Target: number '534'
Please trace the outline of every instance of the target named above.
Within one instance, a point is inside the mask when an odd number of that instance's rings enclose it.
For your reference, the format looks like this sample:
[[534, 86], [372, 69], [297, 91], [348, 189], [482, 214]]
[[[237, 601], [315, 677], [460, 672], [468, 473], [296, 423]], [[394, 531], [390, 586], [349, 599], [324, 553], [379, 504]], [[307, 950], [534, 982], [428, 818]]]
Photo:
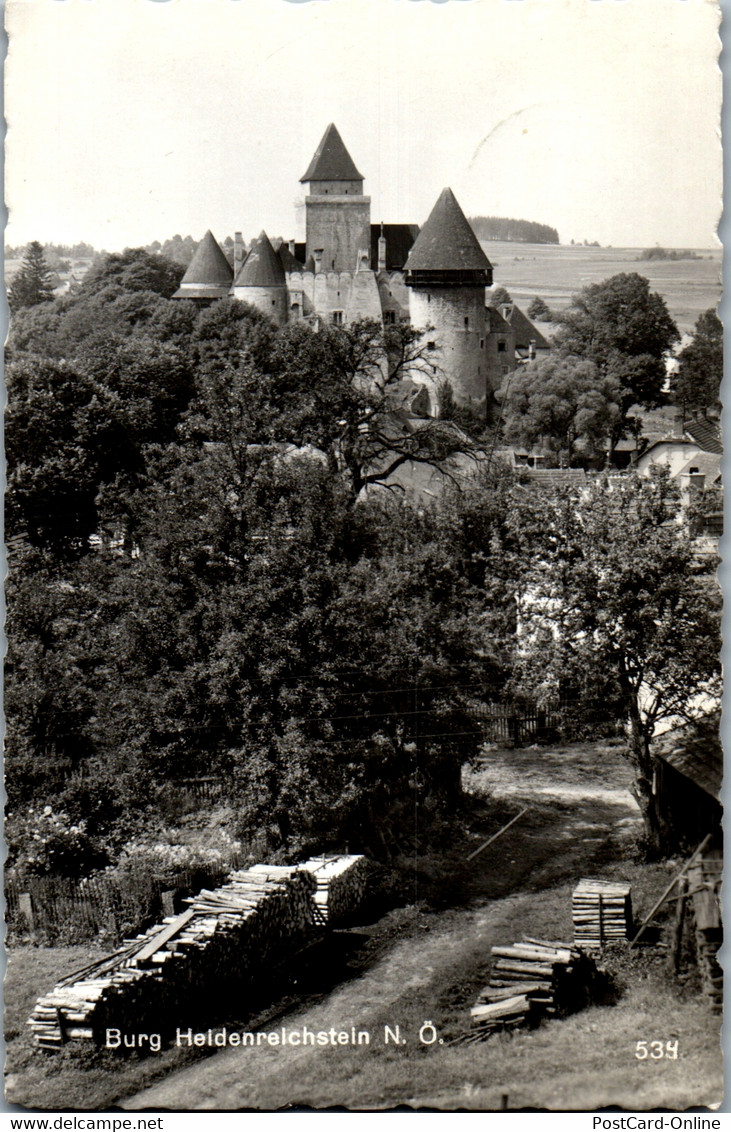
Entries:
[[635, 1058], [638, 1060], [650, 1059], [655, 1060], [665, 1059], [670, 1060], [678, 1060], [678, 1041], [665, 1041], [656, 1040], [654, 1041], [637, 1041], [635, 1051]]

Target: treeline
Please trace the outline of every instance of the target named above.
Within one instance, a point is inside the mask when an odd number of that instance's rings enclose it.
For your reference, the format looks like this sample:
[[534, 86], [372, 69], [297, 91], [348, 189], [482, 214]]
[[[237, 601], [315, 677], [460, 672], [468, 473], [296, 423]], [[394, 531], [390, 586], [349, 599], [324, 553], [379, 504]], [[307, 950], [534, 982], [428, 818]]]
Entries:
[[470, 223], [479, 240], [497, 240], [511, 242], [554, 244], [559, 244], [559, 237], [556, 229], [547, 225], [531, 221], [519, 219], [479, 216], [470, 218]]
[[658, 246], [644, 249], [637, 258], [637, 262], [650, 261], [663, 261], [696, 260], [704, 258], [694, 251], [686, 249], [669, 249]]

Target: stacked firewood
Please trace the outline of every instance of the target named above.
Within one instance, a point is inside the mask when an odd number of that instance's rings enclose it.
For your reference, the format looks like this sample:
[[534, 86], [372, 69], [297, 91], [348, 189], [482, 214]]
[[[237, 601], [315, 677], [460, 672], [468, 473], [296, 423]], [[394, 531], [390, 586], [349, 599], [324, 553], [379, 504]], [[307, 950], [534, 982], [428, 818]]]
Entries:
[[573, 892], [572, 907], [575, 942], [585, 947], [598, 948], [607, 942], [627, 938], [630, 933], [632, 924], [631, 889], [627, 884], [613, 883], [602, 880], [582, 879]]
[[496, 946], [491, 949], [493, 959], [490, 983], [480, 993], [471, 1011], [472, 1025], [471, 1040], [479, 1040], [498, 1030], [509, 1030], [521, 1026], [537, 1024], [543, 1016], [566, 1015], [582, 1008], [590, 1003], [596, 969], [593, 959], [573, 944], [542, 940], [524, 936], [521, 941], [509, 946]]
[[181, 1020], [218, 1003], [231, 1002], [231, 995], [246, 988], [256, 976], [267, 972], [317, 933], [313, 898], [317, 883], [309, 872], [288, 868], [275, 869], [265, 866], [232, 874], [228, 882], [217, 890], [204, 890], [188, 901], [188, 911], [167, 919], [134, 939], [128, 940], [111, 956], [61, 981], [52, 992], [39, 1000], [28, 1022], [40, 1045], [55, 1049], [74, 1037], [103, 1041], [107, 1027], [126, 1033], [172, 1030]]
[[299, 866], [313, 875], [317, 884], [314, 900], [323, 923], [335, 926], [339, 923], [347, 922], [361, 907], [367, 894], [370, 865], [368, 859], [361, 855], [338, 855], [312, 858]]

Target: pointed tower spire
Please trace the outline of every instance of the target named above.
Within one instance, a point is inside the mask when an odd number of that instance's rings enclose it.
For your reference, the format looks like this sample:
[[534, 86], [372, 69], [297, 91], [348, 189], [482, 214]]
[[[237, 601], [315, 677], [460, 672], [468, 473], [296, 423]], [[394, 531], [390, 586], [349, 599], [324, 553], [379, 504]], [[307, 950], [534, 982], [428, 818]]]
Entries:
[[301, 183], [324, 181], [363, 181], [363, 176], [357, 169], [334, 123], [330, 122], [304, 176], [300, 179]]
[[284, 267], [264, 230], [252, 244], [247, 257], [233, 284], [232, 293], [235, 298], [242, 300], [262, 311], [278, 325], [282, 326], [287, 322], [288, 296]]
[[413, 285], [419, 281], [436, 283], [478, 283], [488, 287], [492, 282], [492, 267], [454, 195], [450, 188], [444, 188], [412, 247], [405, 267], [406, 283]]
[[233, 277], [233, 271], [212, 232], [208, 230], [200, 242], [188, 267], [181, 281], [180, 289], [175, 293], [174, 298], [200, 299], [211, 300], [225, 296], [229, 291]]
[[235, 287], [285, 287], [286, 281], [283, 266], [266, 233], [263, 229], [257, 240], [253, 242], [248, 255], [234, 283]]

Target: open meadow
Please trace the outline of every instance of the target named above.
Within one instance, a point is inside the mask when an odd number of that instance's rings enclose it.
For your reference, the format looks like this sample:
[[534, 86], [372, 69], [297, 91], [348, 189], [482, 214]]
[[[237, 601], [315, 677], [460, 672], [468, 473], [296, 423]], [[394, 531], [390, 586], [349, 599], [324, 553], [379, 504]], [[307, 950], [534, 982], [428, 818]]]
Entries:
[[525, 309], [532, 298], [538, 294], [552, 308], [560, 310], [568, 305], [572, 295], [588, 285], [598, 283], [616, 274], [635, 272], [649, 279], [651, 287], [662, 295], [681, 333], [690, 332], [699, 314], [717, 304], [721, 295], [721, 250], [698, 250], [699, 259], [672, 260], [639, 260], [642, 248], [604, 248], [562, 245], [523, 244], [495, 241], [481, 243], [493, 266], [495, 285], [505, 287], [518, 304]]

